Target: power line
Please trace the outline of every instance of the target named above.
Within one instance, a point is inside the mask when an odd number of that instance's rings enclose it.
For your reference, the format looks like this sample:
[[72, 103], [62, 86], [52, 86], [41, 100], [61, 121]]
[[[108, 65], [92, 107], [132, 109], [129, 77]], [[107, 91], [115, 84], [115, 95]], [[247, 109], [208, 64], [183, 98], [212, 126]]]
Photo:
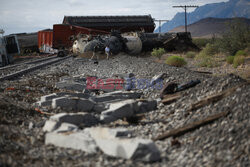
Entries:
[[183, 8], [185, 11], [185, 32], [187, 32], [187, 8], [196, 8], [200, 6], [192, 5], [181, 5], [179, 6], [173, 6], [173, 8]]
[[159, 23], [159, 33], [161, 33], [161, 22], [163, 21], [166, 22], [170, 20], [163, 20], [157, 19], [159, 20], [155, 19], [154, 20], [154, 21], [158, 21]]

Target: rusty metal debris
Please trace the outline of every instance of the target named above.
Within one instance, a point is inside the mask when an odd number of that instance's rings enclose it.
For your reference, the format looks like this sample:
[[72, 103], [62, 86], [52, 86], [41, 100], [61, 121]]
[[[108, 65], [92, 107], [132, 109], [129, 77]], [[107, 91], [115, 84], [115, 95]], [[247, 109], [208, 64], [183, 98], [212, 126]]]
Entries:
[[162, 89], [160, 95], [161, 98], [163, 99], [166, 94], [174, 94], [174, 93], [182, 91], [195, 86], [200, 83], [200, 80], [192, 80], [192, 81], [179, 85], [177, 84], [179, 83], [173, 82], [167, 83]]

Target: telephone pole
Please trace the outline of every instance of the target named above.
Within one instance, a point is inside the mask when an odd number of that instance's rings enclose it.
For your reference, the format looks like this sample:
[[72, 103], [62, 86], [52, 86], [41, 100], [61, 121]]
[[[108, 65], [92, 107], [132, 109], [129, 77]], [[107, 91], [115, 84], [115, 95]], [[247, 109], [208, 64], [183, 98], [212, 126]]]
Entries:
[[161, 33], [161, 23], [162, 21], [166, 22], [170, 20], [158, 20], [154, 19], [154, 21], [158, 21], [159, 23], [159, 33]]
[[196, 8], [200, 6], [192, 5], [183, 5], [185, 6], [181, 5], [179, 6], [173, 6], [173, 8], [183, 8], [185, 11], [185, 32], [187, 32], [187, 8]]

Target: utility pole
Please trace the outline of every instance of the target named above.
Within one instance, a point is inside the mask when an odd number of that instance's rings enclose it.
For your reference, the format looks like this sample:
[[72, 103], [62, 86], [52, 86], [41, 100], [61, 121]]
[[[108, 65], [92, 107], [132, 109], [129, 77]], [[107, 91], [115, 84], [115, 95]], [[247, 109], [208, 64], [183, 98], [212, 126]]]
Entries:
[[200, 6], [192, 5], [183, 5], [185, 6], [181, 5], [179, 6], [173, 6], [173, 8], [183, 8], [185, 11], [185, 32], [187, 32], [187, 8], [196, 8]]
[[166, 22], [170, 20], [158, 20], [154, 19], [154, 21], [158, 21], [159, 23], [159, 33], [161, 33], [161, 23], [162, 21]]

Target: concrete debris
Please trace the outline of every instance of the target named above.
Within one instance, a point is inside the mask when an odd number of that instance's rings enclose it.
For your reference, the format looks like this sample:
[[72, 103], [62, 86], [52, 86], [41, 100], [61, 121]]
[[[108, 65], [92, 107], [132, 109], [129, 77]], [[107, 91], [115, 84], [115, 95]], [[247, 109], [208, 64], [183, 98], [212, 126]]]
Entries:
[[128, 99], [130, 100], [126, 100], [118, 102], [111, 103], [108, 109], [102, 112], [101, 115], [100, 119], [105, 123], [109, 123], [125, 117], [130, 117], [136, 114], [138, 114], [148, 112], [153, 110], [156, 109], [157, 105], [157, 103], [155, 100], [149, 101], [140, 101], [134, 100]]
[[90, 94], [84, 93], [74, 93], [64, 92], [49, 94], [51, 95], [42, 96], [40, 101], [36, 102], [36, 106], [37, 105], [41, 107], [47, 107], [52, 106], [50, 107], [55, 108], [59, 107], [64, 110], [71, 110], [76, 111], [89, 112], [91, 111], [99, 113], [108, 109], [111, 103], [125, 100], [130, 99], [137, 99], [141, 97], [142, 93], [121, 91], [115, 91], [96, 96], [91, 96]]
[[89, 94], [83, 93], [78, 93], [62, 92], [58, 92], [60, 93], [55, 93], [43, 96], [40, 99], [40, 101], [36, 102], [36, 105], [43, 107], [51, 106], [52, 105], [52, 101], [53, 99], [67, 96], [68, 97], [72, 97], [85, 98], [89, 98], [90, 96]]
[[165, 73], [161, 73], [163, 74], [156, 75], [153, 77], [150, 83], [150, 85], [151, 87], [159, 83], [159, 82], [163, 82], [163, 81], [167, 76], [167, 74]]
[[132, 92], [115, 91], [115, 92], [106, 93], [102, 95], [95, 97], [91, 98], [93, 101], [98, 102], [104, 102], [115, 101], [119, 101], [127, 99], [136, 99], [141, 97], [142, 93]]
[[90, 128], [89, 131], [91, 136], [95, 141], [98, 147], [106, 154], [111, 156], [124, 158], [126, 159], [139, 160], [149, 162], [156, 161], [160, 160], [160, 153], [158, 149], [154, 143], [150, 140], [141, 139], [137, 138], [133, 138], [131, 139], [127, 137], [129, 133], [129, 132], [123, 129], [118, 129], [98, 128]]
[[90, 126], [94, 125], [98, 123], [98, 119], [92, 115], [88, 113], [78, 112], [80, 113], [63, 113], [57, 114], [53, 116], [50, 117], [50, 120], [52, 120], [63, 123], [70, 123], [78, 126], [82, 124], [84, 124], [88, 126]]
[[97, 147], [94, 140], [92, 139], [88, 133], [85, 133], [80, 131], [78, 132], [71, 132], [61, 133], [51, 132], [46, 134], [45, 137], [45, 144], [52, 144], [59, 147], [70, 148], [84, 151], [88, 153], [96, 153], [97, 151]]
[[55, 87], [59, 89], [68, 90], [72, 91], [83, 92], [85, 90], [86, 86], [84, 83], [80, 83], [73, 81], [62, 81], [55, 84], [57, 85]]
[[[88, 126], [88, 127], [91, 126], [95, 125], [99, 123], [99, 121], [97, 118], [90, 114], [86, 113], [61, 113], [50, 117], [50, 119], [46, 121], [44, 126], [43, 129], [44, 132], [51, 132], [57, 130], [62, 130], [69, 129], [74, 130], [75, 126]], [[76, 125], [74, 126], [70, 125], [67, 124], [71, 124]], [[63, 125], [62, 125], [63, 123], [68, 123]]]
[[131, 138], [131, 132], [123, 128], [118, 128], [114, 129], [98, 127], [92, 128], [87, 128], [82, 131], [66, 131], [70, 127], [75, 128], [72, 125], [63, 123], [60, 132], [59, 130], [52, 132], [47, 133], [45, 136], [45, 144], [52, 144], [56, 146], [75, 149], [84, 151], [88, 153], [96, 153], [98, 148], [99, 148], [106, 154], [110, 156], [117, 157], [134, 160], [139, 160], [149, 162], [156, 161], [160, 160], [160, 153], [158, 149], [154, 143], [150, 140], [146, 140], [137, 138]]
[[133, 109], [137, 107], [137, 101], [133, 100], [125, 100], [120, 102], [111, 103], [108, 110], [102, 112], [101, 115], [101, 120], [105, 123], [107, 123], [112, 122], [125, 117], [130, 117], [134, 115], [134, 110], [139, 110], [137, 109]]
[[82, 98], [72, 97], [60, 97], [52, 100], [52, 108], [56, 108], [59, 107], [63, 109], [78, 111], [90, 112], [93, 108], [94, 106], [94, 102], [90, 100]]
[[140, 101], [139, 100], [137, 109], [138, 109], [140, 110], [136, 111], [136, 114], [139, 114], [151, 111], [157, 109], [157, 101], [155, 100], [150, 100], [146, 101]]
[[131, 78], [136, 76], [132, 73], [125, 73], [123, 74], [115, 74], [114, 76], [122, 79]]
[[45, 123], [44, 128], [43, 126], [43, 131], [46, 132], [51, 132], [55, 130], [60, 126], [60, 122], [59, 122], [52, 120], [47, 120]]
[[61, 123], [61, 125], [54, 131], [60, 133], [66, 132], [79, 130], [77, 129], [79, 128], [75, 125], [68, 123]]

